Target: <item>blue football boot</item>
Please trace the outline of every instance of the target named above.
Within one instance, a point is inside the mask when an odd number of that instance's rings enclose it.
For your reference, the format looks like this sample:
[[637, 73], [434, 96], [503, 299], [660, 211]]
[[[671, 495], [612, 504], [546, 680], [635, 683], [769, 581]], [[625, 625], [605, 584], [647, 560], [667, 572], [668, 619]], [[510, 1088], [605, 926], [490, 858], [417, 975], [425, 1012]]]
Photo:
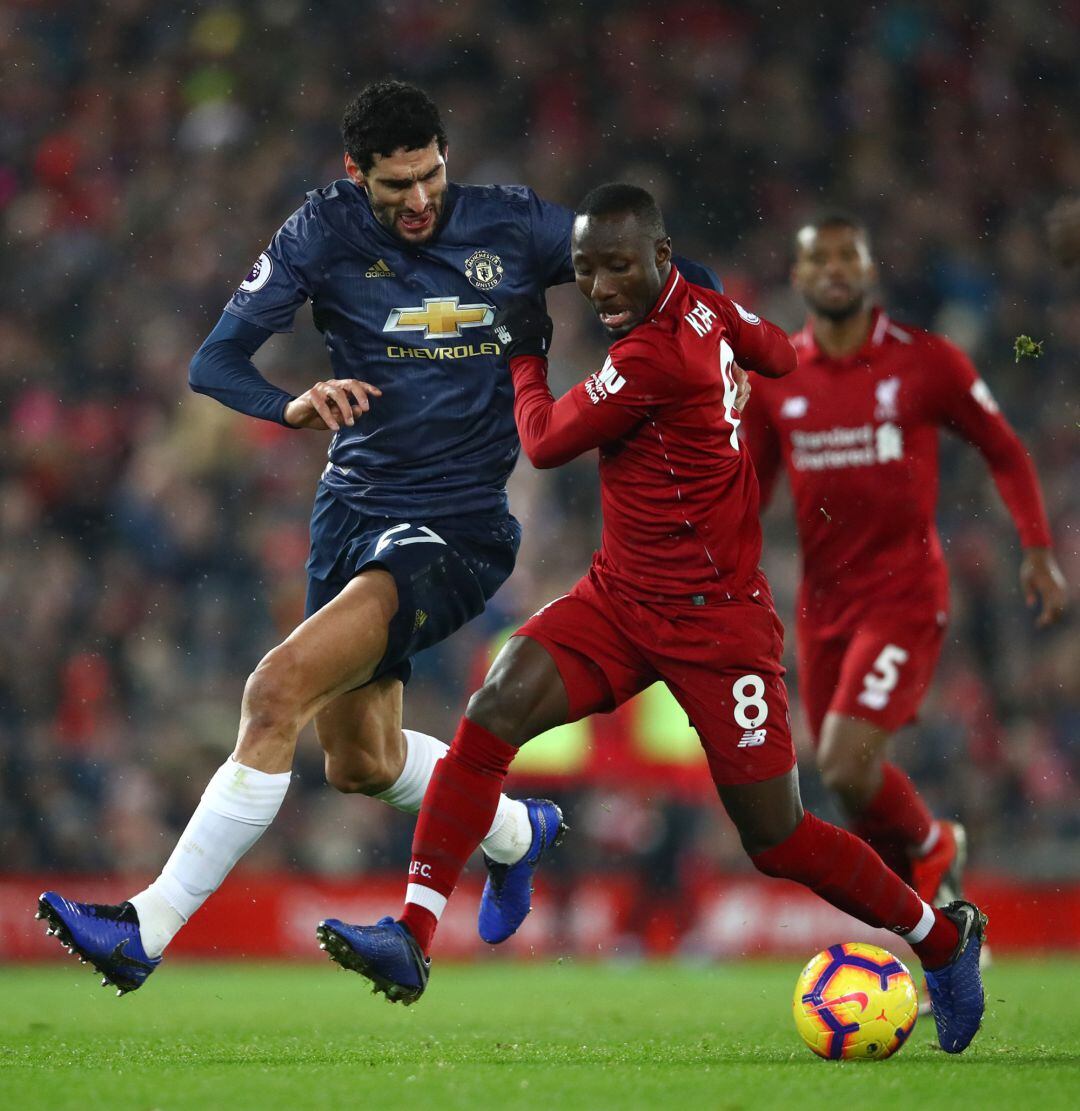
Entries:
[[381, 919], [373, 926], [354, 926], [335, 919], [326, 919], [316, 929], [321, 949], [325, 950], [333, 961], [345, 968], [359, 973], [373, 983], [373, 993], [383, 992], [389, 1002], [413, 1003], [423, 994], [429, 978], [430, 958], [425, 957], [410, 931], [400, 923], [388, 916]]
[[36, 917], [48, 921], [47, 935], [56, 936], [71, 954], [77, 954], [83, 963], [90, 962], [103, 976], [102, 986], [114, 985], [119, 996], [138, 989], [161, 962], [161, 957], [149, 958], [142, 945], [137, 913], [131, 904], [106, 905], [72, 902], [53, 892], [44, 892], [40, 897]]
[[520, 860], [512, 864], [500, 864], [484, 856], [488, 875], [482, 895], [478, 916], [478, 931], [483, 941], [489, 944], [501, 943], [513, 935], [530, 912], [534, 873], [546, 852], [558, 845], [567, 830], [560, 808], [549, 800], [525, 799], [533, 834], [529, 849]]
[[939, 969], [925, 971], [940, 1047], [948, 1053], [959, 1053], [966, 1049], [979, 1029], [985, 1007], [983, 987], [980, 972], [980, 953], [987, 923], [987, 916], [970, 902], [956, 901], [941, 909], [957, 926], [960, 936], [956, 951], [951, 961]]

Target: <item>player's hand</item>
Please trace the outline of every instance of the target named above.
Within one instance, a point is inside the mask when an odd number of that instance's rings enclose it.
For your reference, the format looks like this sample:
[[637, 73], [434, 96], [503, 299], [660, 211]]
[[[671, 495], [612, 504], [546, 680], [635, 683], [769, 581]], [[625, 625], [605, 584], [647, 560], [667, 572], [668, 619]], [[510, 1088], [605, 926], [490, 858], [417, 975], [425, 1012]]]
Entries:
[[550, 348], [553, 332], [553, 322], [542, 305], [536, 301], [522, 298], [511, 302], [497, 312], [494, 320], [493, 331], [508, 361], [516, 356], [537, 356], [546, 358]]
[[378, 397], [383, 393], [380, 389], [368, 383], [353, 379], [319, 381], [307, 391], [289, 402], [284, 411], [284, 421], [292, 427], [339, 431], [341, 424], [352, 426], [370, 407], [369, 396]]
[[751, 393], [751, 386], [748, 372], [733, 363], [732, 374], [737, 390], [734, 406], [737, 412], [742, 413], [748, 403]]
[[1073, 266], [1080, 262], [1080, 197], [1061, 199], [1050, 211], [1046, 219], [1047, 232], [1052, 254], [1062, 266]]
[[1067, 600], [1067, 585], [1063, 574], [1052, 552], [1047, 548], [1030, 548], [1025, 551], [1020, 570], [1020, 582], [1027, 604], [1032, 607], [1041, 602], [1039, 615], [1036, 622], [1037, 627], [1044, 628], [1058, 621], [1065, 611]]

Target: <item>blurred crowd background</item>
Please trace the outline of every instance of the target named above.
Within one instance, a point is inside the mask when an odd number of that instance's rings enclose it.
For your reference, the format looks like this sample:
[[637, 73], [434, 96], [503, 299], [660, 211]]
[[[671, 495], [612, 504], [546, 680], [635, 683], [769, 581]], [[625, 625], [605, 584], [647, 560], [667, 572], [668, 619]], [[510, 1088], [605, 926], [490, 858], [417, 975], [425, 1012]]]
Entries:
[[[568, 205], [601, 180], [634, 179], [659, 195], [678, 249], [713, 266], [740, 301], [794, 330], [803, 316], [787, 285], [792, 231], [812, 212], [842, 206], [866, 218], [882, 265], [882, 298], [897, 319], [943, 331], [969, 351], [1036, 458], [1066, 576], [1080, 584], [1080, 409], [1074, 384], [1080, 343], [1080, 278], [1049, 259], [1043, 221], [1054, 200], [1080, 189], [1080, 5], [983, 0], [795, 5], [674, 0], [670, 3], [366, 0], [260, 0], [181, 7], [158, 0], [7, 2], [0, 12], [0, 869], [153, 872], [160, 864], [234, 738], [244, 677], [301, 615], [308, 514], [327, 439], [238, 416], [187, 389], [186, 364], [256, 255], [309, 189], [342, 175], [338, 120], [345, 100], [369, 79], [392, 75], [422, 83], [442, 105], [450, 137], [450, 176], [464, 182], [524, 182]], [[896, 754], [942, 812], [964, 818], [979, 866], [1029, 876], [1079, 876], [1080, 646], [1075, 621], [1037, 634], [1016, 584], [1020, 550], [981, 458], [951, 440], [944, 453], [939, 517], [954, 581], [951, 631], [922, 723], [900, 735]], [[407, 723], [448, 740], [493, 635], [566, 589], [586, 565], [599, 530], [593, 461], [541, 475], [520, 463], [510, 494], [527, 533], [518, 570], [484, 617], [420, 660], [406, 696]], [[563, 866], [640, 870], [674, 883], [688, 859], [743, 867], [735, 836], [710, 795], [609, 781], [556, 785], [576, 829]], [[248, 859], [249, 866], [348, 875], [404, 861], [412, 820], [325, 787], [316, 743], [307, 736], [283, 814]], [[298, 393], [325, 375], [326, 357], [305, 309], [294, 335], [274, 338], [256, 358], [269, 378]], [[604, 344], [568, 289], [551, 296], [557, 327], [553, 377], [564, 386], [599, 363]], [[766, 567], [789, 625], [798, 571], [789, 503], [783, 494], [768, 514]], [[1042, 358], [1014, 363], [1013, 340], [1021, 332], [1045, 342]], [[803, 792], [827, 811], [808, 758]], [[796, 727], [803, 756], [809, 754], [792, 670]]]

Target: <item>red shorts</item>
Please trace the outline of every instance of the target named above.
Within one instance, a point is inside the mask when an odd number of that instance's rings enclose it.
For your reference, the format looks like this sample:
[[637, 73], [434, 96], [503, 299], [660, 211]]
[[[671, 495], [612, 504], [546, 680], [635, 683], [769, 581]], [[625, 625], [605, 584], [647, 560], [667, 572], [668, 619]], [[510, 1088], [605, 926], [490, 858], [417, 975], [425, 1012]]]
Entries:
[[515, 633], [538, 641], [554, 659], [569, 697], [569, 721], [616, 708], [656, 681], [665, 682], [700, 737], [715, 784], [732, 785], [764, 781], [788, 773], [795, 763], [782, 663], [783, 628], [773, 608], [767, 582], [761, 575], [744, 597], [701, 605], [631, 599], [613, 591], [594, 570], [576, 584], [569, 594], [546, 605]]
[[945, 628], [944, 614], [919, 608], [912, 612], [893, 609], [870, 615], [848, 636], [815, 637], [813, 631], [800, 622], [797, 638], [800, 694], [814, 741], [818, 741], [825, 714], [831, 712], [871, 722], [889, 733], [916, 719], [941, 651]]

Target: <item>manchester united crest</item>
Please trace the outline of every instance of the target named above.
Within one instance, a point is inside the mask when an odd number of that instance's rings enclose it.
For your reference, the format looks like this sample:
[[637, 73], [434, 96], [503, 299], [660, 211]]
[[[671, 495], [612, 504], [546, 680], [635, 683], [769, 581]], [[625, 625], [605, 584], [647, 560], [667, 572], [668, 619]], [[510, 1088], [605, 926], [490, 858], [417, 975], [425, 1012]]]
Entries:
[[465, 262], [465, 273], [469, 281], [477, 288], [481, 290], [489, 290], [498, 285], [505, 273], [499, 256], [484, 249], [480, 249], [473, 253]]

